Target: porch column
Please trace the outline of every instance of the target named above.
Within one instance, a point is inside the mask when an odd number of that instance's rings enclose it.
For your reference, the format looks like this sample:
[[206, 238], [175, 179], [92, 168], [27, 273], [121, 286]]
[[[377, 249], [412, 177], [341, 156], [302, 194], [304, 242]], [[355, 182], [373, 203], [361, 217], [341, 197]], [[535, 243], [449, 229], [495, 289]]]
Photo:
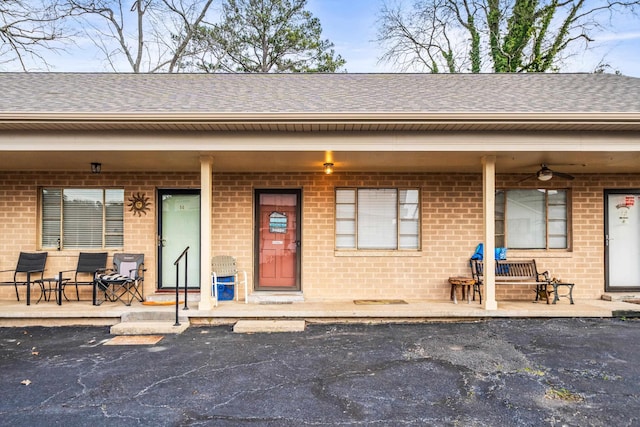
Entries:
[[209, 156], [201, 156], [200, 160], [201, 178], [201, 207], [200, 205], [201, 215], [200, 234], [201, 257], [200, 274], [201, 272], [200, 297], [199, 310], [212, 310], [211, 292], [212, 288], [211, 277], [211, 252], [212, 232], [211, 228], [212, 218], [212, 189], [213, 181], [212, 177], [213, 167], [213, 158]]
[[497, 303], [495, 297], [495, 259], [494, 255], [495, 249], [495, 168], [496, 156], [486, 156], [482, 158], [483, 170], [483, 214], [484, 244], [484, 289], [483, 308], [486, 310], [497, 310]]

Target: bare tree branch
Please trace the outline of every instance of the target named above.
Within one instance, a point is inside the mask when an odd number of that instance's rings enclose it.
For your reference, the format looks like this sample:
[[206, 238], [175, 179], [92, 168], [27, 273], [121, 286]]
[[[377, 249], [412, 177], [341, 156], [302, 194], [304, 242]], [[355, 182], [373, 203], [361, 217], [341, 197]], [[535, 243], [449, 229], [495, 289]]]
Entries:
[[[87, 30], [87, 35], [102, 52], [113, 71], [121, 71], [122, 65], [117, 61], [124, 58], [131, 71], [136, 73], [145, 72], [176, 72], [187, 46], [194, 36], [196, 30], [205, 18], [214, 0], [134, 0], [130, 7], [125, 7], [124, 0], [67, 0]], [[176, 39], [175, 34], [181, 35]]]
[[0, 65], [10, 66], [14, 62], [18, 63], [21, 70], [26, 71], [39, 66], [49, 69], [50, 65], [44, 55], [48, 52], [64, 51], [64, 45], [71, 42], [71, 35], [64, 26], [64, 20], [71, 12], [56, 0], [1, 0], [0, 5]]
[[[390, 63], [405, 72], [409, 66], [429, 71], [468, 72], [541, 72], [557, 70], [565, 58], [581, 46], [585, 51], [595, 39], [593, 30], [613, 27], [613, 17], [623, 13], [627, 16], [636, 16], [640, 10], [640, 0], [605, 0], [598, 2], [578, 0], [414, 0], [410, 9], [406, 10], [402, 7], [407, 0], [397, 0], [396, 7], [382, 6], [378, 23], [378, 42], [385, 50], [379, 61]], [[609, 23], [603, 22], [602, 16], [606, 13], [609, 17]]]

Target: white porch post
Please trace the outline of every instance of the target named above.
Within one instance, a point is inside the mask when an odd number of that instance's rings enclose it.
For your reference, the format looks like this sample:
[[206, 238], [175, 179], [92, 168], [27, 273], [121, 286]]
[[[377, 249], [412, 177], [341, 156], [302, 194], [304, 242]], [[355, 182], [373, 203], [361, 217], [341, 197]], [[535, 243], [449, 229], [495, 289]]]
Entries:
[[494, 255], [495, 249], [495, 168], [496, 156], [486, 156], [482, 158], [483, 170], [483, 218], [484, 240], [484, 291], [483, 306], [485, 310], [497, 310], [497, 303], [495, 297], [495, 259]]
[[212, 190], [213, 180], [212, 176], [213, 168], [213, 158], [208, 156], [203, 156], [200, 158], [201, 180], [201, 204], [200, 208], [201, 212], [200, 236], [201, 248], [201, 264], [200, 268], [201, 276], [199, 310], [212, 310], [211, 291], [212, 287], [211, 278], [211, 250], [212, 232], [211, 228], [212, 216]]

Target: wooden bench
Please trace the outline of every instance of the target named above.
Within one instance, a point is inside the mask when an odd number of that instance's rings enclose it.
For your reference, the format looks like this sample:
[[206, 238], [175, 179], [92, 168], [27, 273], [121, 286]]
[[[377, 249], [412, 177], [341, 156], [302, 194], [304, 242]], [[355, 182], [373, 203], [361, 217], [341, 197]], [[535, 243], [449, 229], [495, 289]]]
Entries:
[[[548, 271], [538, 272], [535, 260], [495, 260], [495, 281], [496, 285], [535, 285], [536, 301], [542, 298], [546, 299], [547, 304], [550, 304], [549, 296], [551, 292], [549, 288], [551, 281]], [[483, 284], [483, 261], [479, 260], [470, 260], [471, 273], [473, 278], [480, 285]], [[476, 288], [474, 286], [474, 293], [473, 297], [475, 301]], [[480, 293], [480, 288], [478, 285], [477, 292]]]

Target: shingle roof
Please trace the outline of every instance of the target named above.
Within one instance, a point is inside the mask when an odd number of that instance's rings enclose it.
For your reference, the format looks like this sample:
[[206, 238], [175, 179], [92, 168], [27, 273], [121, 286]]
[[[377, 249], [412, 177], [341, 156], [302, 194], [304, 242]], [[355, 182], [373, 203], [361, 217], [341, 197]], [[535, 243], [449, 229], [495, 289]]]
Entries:
[[289, 113], [495, 113], [582, 113], [601, 112], [640, 113], [640, 78], [601, 74], [115, 74], [93, 73], [0, 73], [0, 88], [2, 95], [0, 113]]

